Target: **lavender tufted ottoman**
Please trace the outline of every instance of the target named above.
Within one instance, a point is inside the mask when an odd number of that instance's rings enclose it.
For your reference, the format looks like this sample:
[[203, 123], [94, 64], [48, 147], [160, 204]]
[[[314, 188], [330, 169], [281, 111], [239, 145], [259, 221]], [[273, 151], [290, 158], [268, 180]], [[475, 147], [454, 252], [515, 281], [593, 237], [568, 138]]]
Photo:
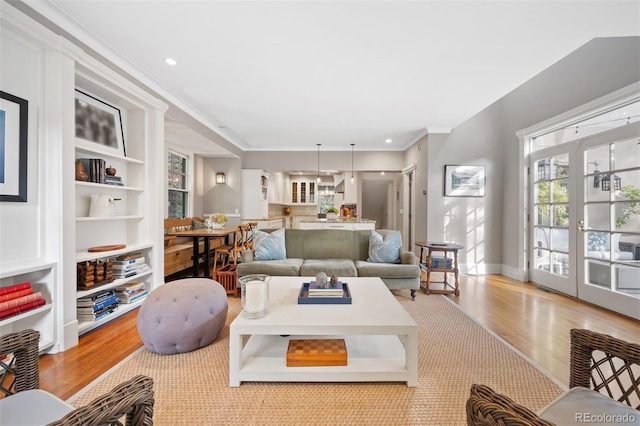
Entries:
[[204, 278], [188, 278], [167, 283], [152, 291], [141, 306], [137, 319], [137, 328], [145, 347], [154, 352], [161, 354], [172, 354], [188, 352], [208, 345], [215, 340], [226, 321], [228, 306], [226, 291], [217, 281]]

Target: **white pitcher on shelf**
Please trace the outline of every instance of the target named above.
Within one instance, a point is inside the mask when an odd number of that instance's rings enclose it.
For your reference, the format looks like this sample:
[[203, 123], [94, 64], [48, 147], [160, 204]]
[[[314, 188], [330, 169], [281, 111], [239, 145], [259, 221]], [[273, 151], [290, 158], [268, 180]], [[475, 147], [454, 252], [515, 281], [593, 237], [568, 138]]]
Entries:
[[114, 198], [106, 195], [98, 194], [91, 194], [90, 197], [91, 198], [89, 210], [89, 217], [106, 217], [115, 215], [115, 201], [121, 200], [118, 198]]

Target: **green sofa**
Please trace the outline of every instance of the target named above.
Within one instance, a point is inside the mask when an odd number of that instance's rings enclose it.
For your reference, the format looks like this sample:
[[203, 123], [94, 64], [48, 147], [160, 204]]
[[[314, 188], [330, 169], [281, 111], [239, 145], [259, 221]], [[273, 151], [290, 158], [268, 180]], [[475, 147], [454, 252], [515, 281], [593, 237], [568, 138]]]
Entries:
[[[320, 272], [340, 277], [380, 277], [389, 289], [409, 289], [414, 300], [416, 291], [420, 286], [420, 270], [417, 257], [411, 252], [404, 250], [400, 251], [400, 263], [373, 263], [367, 261], [369, 248], [370, 230], [349, 230], [311, 229], [307, 230], [295, 229], [285, 229], [286, 259], [280, 260], [255, 261], [253, 250], [247, 250], [242, 253], [241, 261], [237, 267], [237, 276], [243, 276], [253, 274], [266, 274], [274, 276], [297, 276], [314, 277]], [[394, 231], [386, 230], [375, 230], [384, 237]]]

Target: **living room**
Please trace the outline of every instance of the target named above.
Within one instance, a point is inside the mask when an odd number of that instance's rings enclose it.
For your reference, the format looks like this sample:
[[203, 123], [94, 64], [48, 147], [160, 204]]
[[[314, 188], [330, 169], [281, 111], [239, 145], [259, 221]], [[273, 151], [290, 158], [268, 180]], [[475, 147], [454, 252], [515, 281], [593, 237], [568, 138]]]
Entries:
[[[144, 82], [122, 70], [120, 60], [101, 54], [91, 38], [81, 39], [59, 27], [64, 24], [25, 2], [2, 2], [2, 91], [28, 101], [27, 202], [1, 203], [0, 284], [4, 286], [26, 281], [38, 283], [50, 306], [28, 318], [0, 323], [1, 335], [27, 326], [42, 330], [42, 351], [50, 353], [64, 352], [76, 346], [82, 333], [76, 314], [78, 291], [76, 284], [77, 264], [95, 259], [86, 249], [99, 245], [126, 243], [131, 251], [144, 250], [149, 264], [161, 271], [163, 263], [162, 221], [168, 216], [167, 153], [177, 152], [189, 158], [193, 181], [187, 216], [219, 212], [242, 214], [241, 178], [243, 169], [276, 171], [292, 174], [301, 169], [312, 173], [327, 168], [358, 176], [383, 172], [392, 176], [393, 194], [397, 196], [391, 228], [402, 231], [404, 247], [419, 255], [415, 242], [423, 240], [457, 242], [466, 247], [460, 254], [461, 271], [471, 277], [498, 274], [524, 283], [530, 280], [523, 206], [527, 197], [524, 170], [528, 164], [517, 133], [631, 86], [640, 82], [638, 17], [626, 9], [631, 2], [592, 2], [607, 10], [605, 3], [614, 3], [611, 16], [598, 26], [591, 12], [591, 26], [604, 29], [584, 39], [575, 39], [556, 52], [554, 62], [533, 65], [526, 77], [490, 101], [474, 105], [475, 111], [449, 128], [416, 129], [400, 149], [372, 148], [358, 141], [353, 151], [348, 141], [336, 146], [326, 142], [318, 149], [315, 140], [277, 149], [251, 148], [245, 150], [221, 136], [220, 131], [167, 96], [154, 82]], [[79, 87], [120, 107], [128, 128], [125, 140], [126, 158], [115, 159], [113, 166], [128, 179], [126, 204], [115, 200], [117, 224], [83, 217], [89, 208], [90, 196], [102, 191], [89, 184], [77, 185], [72, 173], [79, 148], [74, 141], [74, 90]], [[446, 165], [483, 165], [486, 178], [484, 197], [451, 197], [444, 194]], [[173, 122], [222, 149], [220, 154], [203, 153], [180, 144], [180, 134], [171, 139]], [[153, 271], [145, 277], [151, 290], [164, 284], [164, 274]], [[412, 176], [413, 199], [408, 196], [407, 174]], [[225, 173], [225, 185], [215, 184], [217, 173]], [[640, 232], [636, 229], [625, 233], [637, 237]], [[637, 308], [637, 300], [631, 302], [631, 309]], [[564, 7], [558, 14], [567, 16]]]

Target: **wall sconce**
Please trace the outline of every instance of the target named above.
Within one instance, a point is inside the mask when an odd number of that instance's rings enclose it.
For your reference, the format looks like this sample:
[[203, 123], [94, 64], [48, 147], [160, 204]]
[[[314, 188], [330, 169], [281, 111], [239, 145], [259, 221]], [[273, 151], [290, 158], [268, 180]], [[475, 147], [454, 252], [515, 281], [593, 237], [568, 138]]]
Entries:
[[[609, 174], [605, 174], [602, 178], [600, 182], [602, 191], [610, 191], [611, 189], [611, 178]], [[621, 178], [615, 174], [613, 178], [614, 182], [614, 190], [621, 190]]]
[[216, 184], [226, 184], [226, 177], [224, 173], [223, 172], [219, 172], [217, 173], [216, 174]]

